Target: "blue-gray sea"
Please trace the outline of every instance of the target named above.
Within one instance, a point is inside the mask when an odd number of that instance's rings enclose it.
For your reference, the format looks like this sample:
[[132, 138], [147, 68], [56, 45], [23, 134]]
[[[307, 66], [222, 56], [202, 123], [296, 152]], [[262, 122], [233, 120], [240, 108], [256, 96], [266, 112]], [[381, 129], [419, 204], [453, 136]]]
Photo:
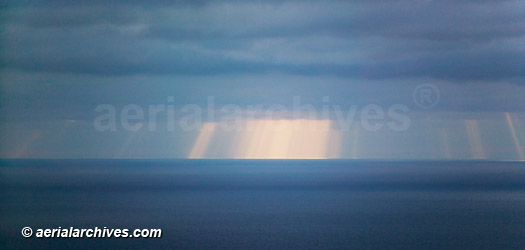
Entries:
[[[525, 163], [481, 161], [360, 161], [337, 160], [0, 160], [0, 249], [279, 249], [475, 249], [506, 250], [525, 249]], [[60, 239], [23, 238], [20, 230], [26, 226], [37, 228], [89, 228], [98, 227], [119, 228], [163, 228], [161, 239]]]

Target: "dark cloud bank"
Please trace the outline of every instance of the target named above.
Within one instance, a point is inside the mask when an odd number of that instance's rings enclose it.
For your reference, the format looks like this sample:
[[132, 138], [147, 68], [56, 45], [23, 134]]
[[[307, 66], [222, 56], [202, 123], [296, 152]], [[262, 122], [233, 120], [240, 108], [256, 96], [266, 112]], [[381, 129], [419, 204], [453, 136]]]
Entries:
[[93, 108], [100, 103], [124, 104], [128, 103], [147, 104], [164, 103], [167, 95], [174, 96], [178, 104], [205, 103], [207, 96], [215, 96], [218, 103], [253, 104], [289, 103], [292, 96], [300, 96], [314, 104], [319, 103], [322, 96], [330, 96], [336, 104], [377, 104], [412, 103], [412, 90], [421, 82], [438, 84], [442, 92], [441, 104], [435, 108], [458, 111], [523, 111], [525, 68], [525, 9], [522, 1], [321, 1], [49, 1], [4, 1], [0, 10], [2, 34], [1, 59], [2, 80], [0, 116], [3, 120], [23, 118], [72, 119], [91, 118]]
[[[303, 75], [334, 75], [343, 77], [384, 78], [426, 77], [455, 80], [505, 79], [525, 76], [525, 56], [522, 44], [525, 28], [523, 4], [518, 1], [372, 1], [283, 2], [237, 1], [230, 2], [194, 1], [155, 1], [146, 3], [138, 1], [109, 2], [97, 1], [51, 1], [36, 4], [15, 1], [7, 3], [4, 9], [3, 68], [60, 73], [71, 73], [101, 75], [158, 74], [216, 75], [225, 74], [259, 74], [272, 72]], [[339, 60], [322, 60], [334, 54], [342, 54]], [[314, 42], [324, 38], [328, 43]], [[310, 60], [303, 60], [304, 55], [310, 55]], [[351, 56], [358, 53], [359, 57]]]

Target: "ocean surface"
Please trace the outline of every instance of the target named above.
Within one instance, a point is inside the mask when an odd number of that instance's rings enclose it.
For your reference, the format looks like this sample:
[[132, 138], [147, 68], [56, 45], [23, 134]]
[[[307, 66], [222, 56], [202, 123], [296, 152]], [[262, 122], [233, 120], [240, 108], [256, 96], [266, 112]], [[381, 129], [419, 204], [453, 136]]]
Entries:
[[[487, 249], [494, 250], [525, 249], [525, 163], [478, 161], [411, 161], [275, 160], [0, 160], [0, 249], [244, 249]], [[26, 226], [37, 228], [92, 228], [96, 227], [121, 228], [161, 228], [163, 238], [121, 239], [43, 239], [22, 237], [21, 229]]]

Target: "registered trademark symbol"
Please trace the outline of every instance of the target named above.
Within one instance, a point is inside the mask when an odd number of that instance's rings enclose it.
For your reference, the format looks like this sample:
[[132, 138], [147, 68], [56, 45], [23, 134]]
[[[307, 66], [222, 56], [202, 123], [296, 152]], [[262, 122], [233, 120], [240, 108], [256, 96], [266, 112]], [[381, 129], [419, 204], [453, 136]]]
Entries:
[[413, 100], [416, 105], [421, 108], [425, 109], [429, 109], [435, 107], [438, 103], [440, 99], [440, 94], [439, 90], [435, 85], [426, 83], [427, 84], [422, 84], [417, 86], [414, 90], [413, 95]]

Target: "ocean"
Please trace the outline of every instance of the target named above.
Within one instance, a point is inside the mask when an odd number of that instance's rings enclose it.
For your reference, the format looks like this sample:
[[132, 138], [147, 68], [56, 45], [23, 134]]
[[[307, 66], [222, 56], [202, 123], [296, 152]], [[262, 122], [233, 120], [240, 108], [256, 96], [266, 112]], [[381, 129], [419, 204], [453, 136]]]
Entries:
[[[0, 160], [0, 249], [295, 249], [488, 249], [492, 250], [525, 249], [525, 163], [485, 161], [369, 161], [347, 160]], [[157, 228], [162, 229], [162, 238], [76, 238], [24, 238], [20, 231], [27, 226], [36, 228]]]

